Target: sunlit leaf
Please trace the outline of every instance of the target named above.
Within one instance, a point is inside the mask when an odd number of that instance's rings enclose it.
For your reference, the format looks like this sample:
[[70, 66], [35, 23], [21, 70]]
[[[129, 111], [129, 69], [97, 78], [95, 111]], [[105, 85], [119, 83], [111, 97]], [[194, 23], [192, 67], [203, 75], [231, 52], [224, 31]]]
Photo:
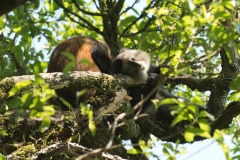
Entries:
[[197, 106], [195, 105], [191, 105], [191, 104], [187, 106], [188, 111], [190, 111], [194, 114], [198, 113], [198, 109], [199, 110]]
[[132, 154], [140, 154], [142, 152], [140, 150], [133, 148], [128, 150], [127, 149], [127, 153]]
[[185, 119], [187, 118], [182, 115], [178, 115], [172, 120], [171, 125], [171, 127], [175, 126], [177, 124], [182, 121], [187, 120]]
[[[0, 18], [0, 28], [2, 29], [4, 24], [3, 17], [2, 15]], [[1, 30], [0, 29], [0, 31], [1, 31]]]
[[27, 106], [31, 104], [33, 97], [34, 96], [30, 93], [26, 93], [22, 95], [21, 102], [25, 105], [23, 106]]
[[0, 156], [0, 160], [6, 160], [6, 159], [1, 153]]
[[204, 103], [203, 99], [199, 96], [195, 96], [191, 97], [191, 102], [199, 105], [204, 105]]
[[43, 112], [44, 110], [45, 115], [51, 116], [55, 114], [55, 110], [53, 106], [54, 105], [47, 105], [43, 107]]
[[202, 129], [204, 131], [205, 131], [209, 132], [211, 129], [211, 128], [208, 121], [206, 120], [208, 119], [199, 119], [201, 120], [197, 120], [199, 121], [197, 122], [201, 130]]
[[1, 136], [3, 137], [8, 135], [7, 130], [1, 130], [0, 133]]
[[163, 100], [162, 100], [159, 105], [163, 105], [174, 104], [179, 104], [179, 101], [177, 99], [173, 98], [167, 98]]
[[171, 66], [174, 66], [172, 67], [177, 68], [179, 63], [180, 63], [180, 59], [182, 55], [182, 51], [181, 50], [180, 50], [173, 51], [173, 54], [176, 55], [172, 58], [171, 62]]
[[212, 121], [214, 120], [214, 116], [207, 112], [207, 111], [204, 110], [200, 112], [199, 117], [203, 117], [208, 118]]
[[89, 120], [89, 128], [91, 132], [92, 135], [95, 135], [96, 131], [96, 127], [94, 121], [93, 120]]
[[195, 134], [191, 132], [186, 131], [184, 134], [184, 137], [187, 142], [192, 142], [194, 140]]
[[222, 132], [219, 130], [215, 130], [214, 133], [214, 138], [218, 140], [223, 138]]
[[45, 132], [49, 127], [51, 123], [51, 121], [49, 117], [45, 117], [47, 118], [43, 118], [43, 119], [40, 126], [39, 127], [40, 132]]
[[14, 33], [15, 32], [19, 32], [22, 28], [20, 25], [19, 27], [13, 28]]
[[13, 88], [9, 91], [9, 97], [10, 97], [16, 94], [22, 89], [30, 85], [31, 84], [33, 83], [30, 81], [24, 81], [22, 82], [17, 82]]

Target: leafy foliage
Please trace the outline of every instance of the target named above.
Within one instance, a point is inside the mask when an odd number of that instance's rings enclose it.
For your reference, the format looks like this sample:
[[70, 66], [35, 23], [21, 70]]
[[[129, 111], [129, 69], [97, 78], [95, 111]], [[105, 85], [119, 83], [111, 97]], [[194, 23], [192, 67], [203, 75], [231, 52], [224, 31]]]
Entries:
[[[1, 106], [3, 111], [17, 109], [20, 115], [26, 115], [30, 118], [42, 118], [40, 129], [42, 133], [49, 127], [51, 122], [50, 118], [55, 112], [53, 106], [47, 104], [48, 99], [55, 96], [55, 92], [40, 78], [39, 73], [46, 71], [47, 62], [53, 46], [63, 40], [80, 34], [90, 36], [107, 42], [113, 54], [120, 48], [124, 47], [144, 50], [150, 53], [152, 58], [152, 64], [161, 66], [161, 71], [165, 77], [176, 77], [180, 75], [190, 75], [200, 79], [212, 79], [217, 78], [224, 79], [226, 83], [231, 83], [224, 98], [218, 95], [215, 97], [224, 99], [221, 104], [225, 106], [233, 101], [239, 101], [240, 96], [239, 89], [240, 79], [233, 68], [240, 62], [235, 60], [239, 57], [240, 47], [239, 39], [240, 31], [240, 23], [237, 17], [239, 10], [239, 4], [233, 1], [181, 0], [164, 1], [154, 0], [144, 2], [136, 0], [132, 2], [116, 1], [98, 1], [68, 0], [64, 1], [42, 0], [34, 3], [28, 3], [0, 18], [0, 79], [11, 76], [30, 74], [35, 74], [35, 81], [19, 83], [9, 92], [9, 97], [14, 98]], [[171, 113], [174, 117], [171, 128], [187, 121], [183, 134], [186, 141], [191, 142], [197, 137], [211, 138], [211, 123], [214, 119], [212, 111], [207, 108], [212, 105], [210, 97], [217, 95], [212, 94], [219, 85], [213, 84], [213, 87], [201, 92], [196, 90], [190, 89], [184, 84], [169, 83], [165, 86], [167, 91], [175, 95], [180, 99], [170, 98], [160, 102], [155, 101], [156, 105], [172, 104]], [[228, 131], [233, 137], [234, 148], [230, 150], [224, 142], [222, 131], [216, 131], [213, 136], [223, 149], [226, 159], [230, 159], [230, 152], [234, 153], [233, 159], [239, 158], [239, 129], [238, 125], [239, 117], [236, 117]], [[87, 105], [80, 104], [80, 109], [82, 114], [88, 117], [90, 130], [93, 136], [97, 131], [93, 117], [94, 113]], [[180, 153], [177, 146], [179, 142], [177, 140], [176, 147], [169, 143], [164, 144], [163, 153], [171, 159], [175, 159], [175, 155]], [[64, 69], [65, 74], [76, 65], [74, 57], [68, 53], [63, 54], [72, 61]], [[32, 93], [23, 93], [21, 97], [14, 97], [24, 87], [28, 86], [33, 83]], [[139, 140], [140, 148], [149, 156], [147, 150], [152, 146], [144, 141]], [[134, 147], [129, 153], [140, 153]], [[6, 135], [5, 131], [0, 131], [0, 135]], [[63, 100], [62, 102], [71, 108], [72, 107]], [[227, 69], [227, 65], [233, 66]], [[222, 55], [224, 50], [226, 56]], [[40, 90], [37, 86], [41, 86]]]

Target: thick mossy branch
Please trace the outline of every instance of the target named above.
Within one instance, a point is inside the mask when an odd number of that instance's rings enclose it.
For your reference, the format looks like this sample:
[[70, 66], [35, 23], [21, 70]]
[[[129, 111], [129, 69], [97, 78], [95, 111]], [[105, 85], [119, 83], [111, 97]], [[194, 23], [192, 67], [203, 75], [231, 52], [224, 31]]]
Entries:
[[0, 102], [5, 99], [8, 95], [8, 94], [11, 89], [15, 84], [15, 82], [13, 78], [9, 78], [5, 79], [6, 80], [0, 82]]
[[[113, 133], [109, 130], [109, 126], [104, 122], [106, 117], [113, 114], [122, 107], [121, 103], [123, 103], [128, 100], [128, 96], [126, 90], [120, 89], [116, 94], [109, 106], [102, 106], [102, 108], [96, 109], [94, 111], [94, 115], [93, 119], [95, 123], [96, 127], [96, 132], [94, 136], [91, 133], [89, 127], [89, 122], [87, 116], [82, 116], [80, 112], [78, 111], [71, 112], [67, 111], [63, 112], [57, 112], [52, 118], [52, 122], [48, 130], [43, 133], [40, 132], [39, 128], [41, 124], [41, 119], [26, 119], [19, 117], [16, 128], [16, 122], [13, 117], [16, 117], [15, 112], [8, 112], [3, 115], [0, 115], [0, 130], [8, 133], [1, 139], [0, 152], [6, 155], [18, 157], [21, 156], [19, 152], [23, 149], [35, 149], [30, 151], [25, 151], [37, 156], [38, 151], [47, 147], [47, 145], [61, 141], [67, 141], [70, 139], [74, 142], [78, 142], [81, 136], [81, 144], [90, 148], [101, 148], [107, 145]], [[110, 153], [120, 155], [124, 157], [127, 155], [125, 149], [122, 147], [120, 147], [116, 150], [109, 151]], [[22, 143], [26, 141], [30, 144], [33, 143], [35, 144], [30, 148], [24, 148], [28, 145]], [[114, 139], [112, 144], [115, 145], [120, 143], [120, 140]], [[19, 146], [14, 145], [10, 146], [6, 146], [3, 144], [18, 144]], [[20, 146], [20, 150], [16, 149]], [[68, 150], [65, 151], [68, 152]]]
[[[63, 112], [58, 114], [67, 116], [63, 119], [58, 119], [58, 116], [52, 119], [52, 123], [49, 129], [42, 134], [38, 129], [40, 122], [39, 120], [31, 120], [23, 119], [19, 120], [16, 127], [15, 123], [12, 119], [11, 123], [9, 120], [1, 121], [0, 126], [5, 126], [9, 135], [2, 137], [2, 142], [0, 146], [0, 152], [5, 155], [7, 155], [7, 159], [26, 159], [26, 157], [32, 157], [28, 159], [45, 159], [53, 157], [56, 159], [61, 159], [61, 154], [65, 154], [70, 157], [77, 157], [86, 153], [87, 158], [91, 158], [97, 156], [98, 158], [106, 154], [111, 155], [118, 159], [122, 157], [127, 157], [127, 154], [125, 150], [121, 144], [120, 146], [120, 140], [118, 141], [114, 140], [113, 145], [109, 148], [104, 148], [109, 140], [112, 133], [110, 132], [108, 127], [100, 121], [96, 121], [97, 131], [95, 136], [93, 136], [89, 133], [83, 135], [81, 131], [84, 127], [76, 123], [77, 119], [72, 119], [78, 112]], [[64, 142], [70, 143], [63, 147]], [[79, 145], [79, 140], [80, 136], [82, 138]], [[8, 114], [8, 118], [10, 115], [14, 116], [14, 114]], [[67, 142], [71, 139], [73, 143]], [[117, 158], [116, 154], [122, 156]], [[90, 149], [85, 149], [87, 145]], [[91, 150], [94, 148], [98, 148], [99, 149]], [[105, 151], [109, 153], [101, 153]], [[5, 116], [1, 116], [0, 119], [1, 119]], [[78, 117], [79, 119], [83, 120], [82, 118]], [[85, 147], [82, 148], [80, 144]], [[69, 145], [70, 148], [66, 148]]]
[[[120, 75], [113, 76], [97, 72], [83, 71], [74, 71], [64, 75], [64, 74], [60, 72], [50, 73], [43, 73], [39, 75], [49, 84], [50, 88], [55, 89], [67, 88], [71, 88], [72, 91], [78, 91], [84, 88], [114, 88], [118, 86], [134, 86], [141, 84], [141, 83], [132, 78], [128, 76]], [[6, 98], [8, 97], [8, 93], [12, 87], [14, 87], [15, 84], [19, 82], [30, 81], [34, 81], [36, 76], [32, 75], [24, 75], [22, 76], [15, 76], [3, 79], [0, 83], [0, 102], [1, 102]], [[31, 92], [33, 86], [31, 85], [21, 90], [21, 93], [30, 92]], [[38, 87], [41, 88], [41, 86]]]

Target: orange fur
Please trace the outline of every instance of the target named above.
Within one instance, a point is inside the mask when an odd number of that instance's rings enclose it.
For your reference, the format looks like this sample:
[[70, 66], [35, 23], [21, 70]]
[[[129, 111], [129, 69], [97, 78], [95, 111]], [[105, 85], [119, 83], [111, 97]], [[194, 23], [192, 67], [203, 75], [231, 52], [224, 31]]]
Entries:
[[[88, 37], [78, 36], [79, 37], [74, 37], [66, 40], [61, 43], [54, 49], [49, 61], [47, 73], [56, 72], [62, 72], [64, 68], [70, 61], [63, 53], [66, 52], [71, 53], [75, 57], [76, 65], [72, 70], [73, 71], [89, 71], [100, 72], [100, 71], [104, 73], [111, 74], [112, 72], [112, 64], [111, 60], [110, 53], [107, 46], [104, 44], [92, 38]], [[73, 107], [74, 107], [78, 106], [79, 102], [79, 97], [76, 97], [76, 93], [67, 87], [66, 89], [60, 89], [56, 90], [57, 93], [59, 97], [62, 97], [69, 102], [70, 102]], [[57, 99], [52, 99], [52, 103], [61, 106], [61, 108], [65, 108], [67, 109], [63, 103]]]
[[[100, 71], [96, 64], [94, 62], [91, 56], [92, 50], [91, 41], [88, 40], [90, 39], [84, 39], [85, 43], [84, 41], [81, 46], [78, 50], [77, 54], [75, 55], [76, 59], [76, 63], [78, 64], [74, 70], [81, 71], [89, 71], [98, 72]], [[87, 60], [89, 62], [83, 62], [83, 60]]]
[[[71, 61], [63, 55], [62, 52], [67, 52], [71, 53], [75, 56], [76, 60], [76, 66], [71, 70], [76, 71], [91, 71], [98, 72], [100, 71], [98, 67], [94, 62], [91, 55], [95, 46], [97, 46], [99, 42], [91, 38], [78, 36], [80, 37], [76, 37], [68, 39], [59, 44], [54, 50], [51, 56], [49, 63], [48, 70], [47, 72], [61, 72], [64, 68], [64, 67]], [[83, 62], [83, 60], [87, 60], [89, 62]]]

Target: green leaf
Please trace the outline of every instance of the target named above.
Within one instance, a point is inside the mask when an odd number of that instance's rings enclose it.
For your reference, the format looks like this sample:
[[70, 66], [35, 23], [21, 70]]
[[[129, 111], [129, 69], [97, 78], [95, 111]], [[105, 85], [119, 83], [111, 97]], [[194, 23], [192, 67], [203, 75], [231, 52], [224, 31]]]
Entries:
[[87, 89], [83, 89], [81, 90], [76, 92], [76, 97], [80, 97], [87, 93], [88, 90]]
[[50, 98], [55, 97], [56, 97], [56, 93], [54, 89], [45, 89], [43, 94], [42, 92], [42, 94], [43, 97], [41, 97], [41, 101], [43, 102], [47, 102]]
[[93, 64], [89, 61], [90, 60], [83, 58], [85, 59], [82, 59], [79, 63], [81, 64], [85, 64], [89, 65], [90, 68]]
[[197, 114], [199, 110], [199, 109], [196, 105], [191, 104], [187, 106], [188, 113], [190, 111], [192, 112], [190, 113]]
[[51, 37], [53, 32], [52, 32], [48, 29], [44, 29], [44, 28], [40, 30], [43, 32], [45, 33], [43, 34], [49, 35], [47, 36]]
[[6, 158], [4, 157], [5, 156], [0, 153], [0, 160], [6, 160]]
[[133, 8], [130, 9], [137, 15], [139, 15], [139, 13], [138, 13], [137, 9]]
[[1, 136], [3, 137], [8, 135], [7, 130], [1, 130], [0, 133]]
[[13, 31], [17, 33], [17, 32], [21, 31], [22, 27], [20, 26], [18, 27], [13, 28]]
[[89, 120], [89, 128], [91, 132], [92, 135], [94, 136], [96, 132], [96, 128], [95, 123], [93, 120]]
[[49, 127], [51, 123], [50, 117], [45, 117], [42, 121], [41, 125], [39, 127], [40, 132], [42, 132], [42, 133], [46, 131]]
[[192, 142], [193, 141], [195, 136], [194, 133], [186, 131], [184, 134], [184, 137], [187, 142]]
[[65, 74], [72, 70], [76, 65], [76, 62], [75, 57], [72, 53], [66, 52], [62, 52], [60, 53], [67, 57], [70, 61], [64, 68], [62, 72]]
[[51, 116], [55, 114], [55, 110], [53, 106], [54, 105], [45, 105], [47, 106], [43, 106], [44, 117], [45, 115], [50, 116]]
[[73, 108], [71, 104], [67, 101], [61, 97], [59, 97], [59, 100], [67, 107], [71, 110], [73, 110]]
[[170, 153], [167, 148], [164, 147], [163, 149], [163, 153], [167, 155], [170, 155]]
[[53, 1], [50, 1], [49, 6], [49, 12], [54, 12], [54, 5]]
[[231, 90], [235, 90], [240, 91], [240, 76], [238, 76], [235, 80], [231, 82], [230, 87]]
[[193, 103], [200, 105], [204, 105], [204, 103], [203, 99], [199, 96], [194, 96], [192, 97], [191, 97], [190, 101]]
[[179, 104], [179, 101], [177, 99], [173, 98], [167, 98], [163, 100], [162, 100], [159, 105], [164, 105], [175, 104]]
[[214, 131], [214, 137], [217, 141], [223, 139], [223, 135], [221, 131], [217, 129]]
[[127, 153], [132, 154], [138, 154], [142, 153], [141, 150], [140, 150], [133, 148], [128, 150], [127, 149]]
[[76, 64], [75, 62], [69, 62], [64, 68], [62, 72], [65, 74], [66, 74], [74, 68]]
[[31, 103], [33, 99], [33, 95], [30, 93], [26, 93], [22, 95], [21, 101], [24, 107], [25, 106], [29, 106]]
[[[2, 15], [0, 18], [0, 28], [3, 29], [4, 24], [3, 17]], [[1, 30], [0, 29], [0, 31], [1, 31]]]
[[135, 20], [136, 20], [136, 17], [134, 16], [130, 16], [128, 17], [127, 17], [120, 21], [119, 25], [119, 29], [121, 32], [126, 29], [126, 25], [127, 26]]
[[175, 68], [177, 68], [180, 62], [180, 60], [182, 55], [182, 51], [180, 50], [171, 51], [173, 52], [171, 53], [175, 55], [174, 56], [171, 60], [171, 66]]
[[204, 110], [200, 112], [199, 117], [200, 118], [208, 118], [212, 121], [215, 119], [214, 116], [207, 112], [207, 111]]
[[186, 116], [185, 118], [182, 114], [177, 115], [174, 119], [173, 119], [171, 123], [171, 127], [175, 126], [175, 125], [184, 120], [186, 120]]
[[20, 90], [30, 85], [31, 83], [32, 85], [32, 81], [28, 80], [30, 81], [17, 82], [13, 88], [9, 91], [9, 97], [13, 96], [18, 93], [20, 92]]
[[187, 128], [187, 132], [193, 133], [196, 137], [196, 135], [206, 138], [211, 138], [211, 136], [209, 132], [204, 131], [201, 129], [199, 128], [193, 127], [188, 129]]
[[211, 128], [207, 119], [199, 119], [201, 120], [197, 120], [199, 121], [197, 122], [201, 130], [202, 129], [204, 131], [210, 132]]

